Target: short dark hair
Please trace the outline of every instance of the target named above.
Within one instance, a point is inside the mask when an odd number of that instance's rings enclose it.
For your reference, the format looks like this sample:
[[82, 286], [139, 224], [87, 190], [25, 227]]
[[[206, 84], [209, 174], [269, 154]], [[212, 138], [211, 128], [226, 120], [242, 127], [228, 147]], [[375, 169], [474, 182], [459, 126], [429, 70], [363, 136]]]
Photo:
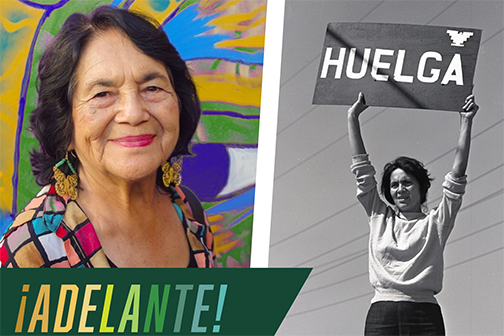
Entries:
[[[82, 52], [91, 39], [99, 32], [115, 29], [123, 33], [146, 55], [163, 63], [169, 75], [179, 101], [179, 137], [171, 157], [190, 154], [188, 146], [197, 127], [201, 113], [200, 103], [193, 80], [186, 65], [158, 22], [144, 14], [102, 5], [87, 15], [76, 13], [69, 16], [56, 36], [41, 58], [38, 70], [38, 98], [37, 105], [30, 118], [30, 128], [41, 146], [30, 153], [33, 172], [39, 185], [44, 185], [53, 182], [53, 166], [64, 157], [73, 137], [74, 131], [72, 116], [72, 97], [75, 86], [75, 72]], [[79, 163], [76, 158], [68, 156], [77, 170]], [[156, 183], [163, 187], [161, 176], [159, 169]], [[67, 174], [66, 167], [60, 167]]]
[[402, 156], [386, 164], [384, 167], [381, 184], [381, 192], [390, 204], [395, 204], [390, 193], [390, 179], [392, 172], [399, 168], [401, 169], [409, 175], [413, 176], [418, 182], [420, 187], [421, 203], [426, 202], [428, 189], [431, 187], [431, 183], [434, 179], [430, 177], [428, 170], [424, 167], [423, 163], [413, 158]]

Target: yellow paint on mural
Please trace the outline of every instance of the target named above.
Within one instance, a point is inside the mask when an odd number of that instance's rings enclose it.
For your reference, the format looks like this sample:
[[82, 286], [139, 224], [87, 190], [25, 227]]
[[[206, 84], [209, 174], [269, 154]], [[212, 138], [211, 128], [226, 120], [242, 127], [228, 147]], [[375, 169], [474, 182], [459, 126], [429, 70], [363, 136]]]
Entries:
[[33, 19], [25, 19], [18, 22], [14, 23], [8, 20], [4, 17], [0, 17], [0, 20], [4, 27], [7, 32], [10, 33], [14, 32], [26, 26], [34, 28], [36, 28], [37, 24], [37, 22]]
[[[18, 106], [19, 98], [19, 87], [12, 85], [7, 85], [5, 91], [0, 94], [0, 102], [1, 100], [0, 111], [2, 111], [0, 118], [1, 124], [6, 126], [12, 129], [12, 136], [14, 136], [15, 129], [17, 124], [17, 110]], [[3, 110], [12, 110], [16, 111], [16, 113], [4, 113]], [[5, 133], [4, 133], [2, 129], [1, 138], [3, 139]], [[2, 148], [2, 152], [6, 148]]]
[[264, 46], [265, 35], [254, 35], [256, 36], [251, 36], [243, 38], [224, 41], [219, 42], [214, 45], [217, 47], [223, 48], [227, 47], [236, 48], [236, 47], [249, 48], [255, 48], [262, 49]]
[[[201, 101], [223, 101], [242, 106], [260, 106], [261, 90], [260, 86], [253, 87], [249, 86], [245, 86], [238, 83], [233, 83], [222, 81], [218, 81], [215, 76], [206, 75], [204, 76], [195, 76], [195, 80], [197, 84], [198, 94]], [[261, 79], [254, 79], [260, 82]], [[251, 80], [250, 78], [246, 80]]]
[[224, 230], [222, 226], [218, 224], [211, 227], [214, 234], [214, 239], [215, 253], [218, 255], [226, 253], [236, 248], [242, 244], [242, 241], [236, 237], [233, 231], [229, 230]]
[[[202, 86], [209, 85], [213, 85], [216, 83], [226, 83], [239, 85], [257, 89], [261, 87], [262, 77], [261, 73], [256, 74], [256, 76], [253, 76], [247, 71], [251, 69], [248, 65], [238, 64], [238, 74], [229, 72], [221, 73], [199, 74], [195, 74], [193, 77], [198, 84]], [[237, 71], [236, 70], [236, 64], [233, 70]]]
[[170, 1], [170, 3], [164, 11], [159, 12], [154, 10], [151, 5], [149, 0], [137, 0], [131, 5], [130, 9], [134, 11], [139, 11], [147, 14], [155, 19], [161, 24], [165, 19], [167, 17], [181, 4], [175, 1]]
[[[1, 146], [0, 163], [0, 208], [5, 211], [11, 210], [13, 192], [12, 185], [12, 178], [14, 170], [13, 160], [15, 147], [15, 132], [17, 127], [18, 117], [19, 100], [21, 92], [21, 86], [30, 46], [38, 23], [44, 11], [33, 8], [16, 1], [7, 1], [1, 0], [1, 13], [0, 23], [3, 30], [9, 36], [18, 32], [22, 32], [22, 34], [17, 34], [15, 43], [8, 46], [8, 52], [9, 56], [5, 57], [5, 50], [2, 50], [3, 57], [1, 59], [3, 73], [0, 74], [0, 86], [3, 90], [0, 96], [1, 105], [0, 106], [0, 142]], [[13, 22], [8, 19], [18, 16], [23, 18], [17, 22]]]
[[[12, 84], [8, 81], [14, 79], [21, 85], [21, 81], [20, 74], [24, 73], [24, 68], [29, 51], [29, 45], [24, 45], [24, 49], [18, 51], [17, 55], [14, 59], [11, 65], [7, 69], [0, 77], [0, 81], [4, 81], [9, 84]], [[18, 96], [17, 99], [18, 101]]]
[[[264, 5], [257, 8], [246, 13], [236, 13], [220, 16], [210, 21], [210, 25], [217, 25], [234, 24], [238, 24], [245, 21], [249, 21], [254, 19], [257, 15], [263, 12], [265, 13], [266, 5]], [[252, 27], [257, 24], [255, 23], [251, 25], [247, 23], [247, 28]], [[243, 26], [240, 27], [243, 29]]]
[[238, 5], [242, 0], [231, 0], [227, 1], [217, 0], [201, 0], [199, 4], [199, 8], [200, 6], [203, 10], [205, 9], [212, 8], [212, 12], [215, 13], [219, 13], [225, 10], [234, 6]]
[[208, 222], [211, 224], [216, 222], [225, 220], [225, 216], [221, 214], [216, 214], [212, 215], [207, 215]]
[[257, 30], [263, 32], [265, 31], [264, 26], [266, 22], [266, 18], [267, 17], [263, 16], [258, 19], [252, 22], [247, 22], [246, 26], [243, 25], [242, 22], [234, 23], [222, 23], [218, 26], [220, 29], [232, 31], [237, 31], [254, 32], [252, 31]]

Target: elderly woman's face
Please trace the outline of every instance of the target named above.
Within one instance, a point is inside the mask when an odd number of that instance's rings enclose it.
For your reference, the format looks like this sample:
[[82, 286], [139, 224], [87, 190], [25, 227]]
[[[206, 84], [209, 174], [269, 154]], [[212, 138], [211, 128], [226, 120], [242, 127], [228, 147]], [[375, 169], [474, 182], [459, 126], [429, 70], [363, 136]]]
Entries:
[[73, 97], [72, 113], [75, 131], [73, 141], [69, 149], [75, 149], [81, 164], [79, 174], [135, 181], [155, 174], [157, 169], [171, 154], [176, 144], [179, 133], [179, 111], [178, 100], [166, 70], [164, 64], [142, 53], [126, 36], [115, 30], [108, 30], [97, 35], [88, 44], [81, 55], [76, 71], [76, 86]]

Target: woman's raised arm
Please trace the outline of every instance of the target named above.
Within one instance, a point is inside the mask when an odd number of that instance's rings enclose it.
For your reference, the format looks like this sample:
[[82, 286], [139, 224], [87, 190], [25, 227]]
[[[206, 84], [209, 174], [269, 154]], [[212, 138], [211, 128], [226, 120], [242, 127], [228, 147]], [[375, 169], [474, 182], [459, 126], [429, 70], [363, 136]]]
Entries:
[[349, 108], [348, 113], [348, 129], [349, 139], [352, 156], [362, 154], [366, 154], [366, 152], [363, 140], [361, 133], [359, 119], [360, 114], [368, 107], [365, 102], [364, 94], [360, 91], [357, 101]]
[[471, 95], [466, 98], [465, 103], [460, 112], [460, 132], [456, 152], [455, 158], [451, 174], [453, 178], [459, 178], [465, 175], [468, 162], [469, 153], [470, 149], [472, 125], [473, 119], [479, 108], [479, 107], [475, 102], [474, 95]]

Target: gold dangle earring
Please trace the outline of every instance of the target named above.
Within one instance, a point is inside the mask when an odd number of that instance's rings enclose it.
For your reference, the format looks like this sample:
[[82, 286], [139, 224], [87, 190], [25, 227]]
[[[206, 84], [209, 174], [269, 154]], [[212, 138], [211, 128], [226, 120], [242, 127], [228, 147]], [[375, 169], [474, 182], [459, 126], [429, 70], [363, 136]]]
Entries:
[[[62, 197], [65, 195], [69, 195], [72, 200], [75, 200], [77, 197], [77, 187], [78, 179], [77, 174], [74, 168], [68, 158], [68, 153], [67, 151], [65, 158], [60, 161], [53, 166], [54, 176], [56, 182], [55, 186], [57, 194]], [[65, 162], [70, 169], [72, 174], [67, 176], [58, 168], [64, 164]]]
[[163, 164], [162, 167], [163, 174], [162, 179], [163, 179], [163, 183], [167, 188], [171, 185], [177, 186], [181, 183], [182, 177], [180, 171], [181, 173], [181, 159], [179, 158], [172, 164], [168, 161]]

